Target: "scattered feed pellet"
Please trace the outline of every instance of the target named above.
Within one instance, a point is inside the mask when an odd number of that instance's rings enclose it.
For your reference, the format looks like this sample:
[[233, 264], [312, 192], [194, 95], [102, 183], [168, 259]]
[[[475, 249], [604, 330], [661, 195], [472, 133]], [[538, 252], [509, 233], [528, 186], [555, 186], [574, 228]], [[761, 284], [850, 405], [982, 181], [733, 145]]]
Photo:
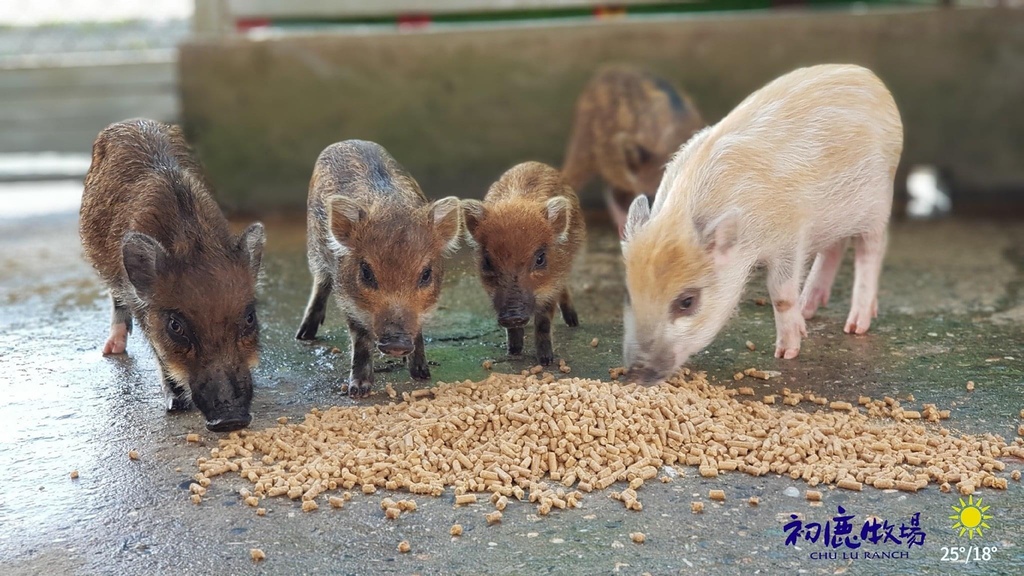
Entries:
[[590, 343], [590, 347], [595, 348], [599, 345], [599, 339], [595, 337], [595, 338], [592, 339]]
[[191, 443], [196, 443], [200, 442], [200, 438], [199, 434], [193, 433], [187, 434], [186, 441], [186, 442]]
[[258, 507], [259, 500], [256, 496], [250, 496], [244, 499], [245, 504], [253, 508]]
[[486, 520], [489, 525], [500, 522], [502, 518], [503, 514], [500, 510], [496, 510], [492, 512], [485, 515]]
[[252, 548], [254, 549], [250, 549], [250, 556], [253, 562], [257, 563], [262, 561], [266, 559], [266, 554], [261, 549], [257, 548]]
[[1021, 480], [1021, 471], [1017, 469], [1016, 469], [1012, 471], [1010, 476], [1012, 480], [1017, 481]]
[[725, 491], [718, 489], [713, 489], [709, 491], [709, 499], [716, 501], [725, 501]]
[[493, 361], [488, 359], [489, 360], [484, 360], [482, 363], [482, 367], [486, 370], [491, 370], [493, 366]]
[[390, 507], [385, 510], [385, 517], [388, 519], [398, 519], [401, 514], [401, 510], [396, 507]]
[[278, 424], [284, 425], [288, 423], [288, 418], [283, 416], [278, 418], [277, 419]]
[[397, 506], [401, 511], [405, 512], [409, 512], [417, 510], [417, 506], [416, 502], [412, 500], [407, 499], [405, 500], [401, 500], [397, 502]]
[[816, 502], [821, 501], [822, 495], [820, 491], [812, 490], [808, 490], [805, 492], [805, 496], [808, 501]]
[[454, 524], [450, 529], [450, 535], [454, 537], [462, 536], [463, 531], [463, 527], [459, 524]]
[[967, 391], [973, 391], [975, 388], [975, 383], [972, 381], [968, 381], [966, 387]]
[[265, 508], [257, 508], [256, 511], [256, 515], [262, 517], [266, 515], [267, 511]]
[[749, 505], [754, 506], [758, 506], [759, 504], [759, 498], [756, 496], [751, 496], [748, 500]]
[[745, 344], [746, 348], [751, 351], [755, 351], [756, 350], [756, 346], [753, 342], [748, 340]]
[[691, 512], [695, 514], [703, 513], [704, 507], [704, 503], [699, 501], [691, 502]]
[[641, 532], [634, 532], [630, 534], [630, 538], [634, 543], [641, 544], [645, 542], [645, 534]]
[[200, 495], [198, 494], [193, 494], [189, 497], [192, 503], [197, 505], [201, 503], [202, 499]]
[[336, 496], [330, 496], [328, 499], [329, 506], [333, 508], [338, 509], [343, 507], [345, 502], [343, 498]]
[[139, 459], [139, 454], [136, 450], [132, 449], [134, 450], [129, 450], [128, 455], [129, 459], [134, 461]]
[[[961, 490], [1003, 487], [1006, 478], [996, 478], [1005, 466], [997, 458], [1024, 457], [1024, 438], [1008, 443], [997, 435], [955, 435], [933, 423], [905, 418], [906, 411], [896, 399], [871, 400], [860, 410], [792, 410], [737, 396], [737, 391], [710, 384], [705, 374], [685, 372], [656, 387], [581, 379], [493, 374], [481, 382], [441, 383], [425, 395], [391, 404], [313, 409], [301, 423], [231, 433], [199, 460], [199, 484], [233, 471], [253, 484], [254, 497], [287, 496], [313, 503], [330, 490], [363, 490], [382, 488], [436, 496], [454, 488], [456, 506], [477, 502], [477, 494], [524, 498], [527, 493], [541, 515], [578, 505], [584, 492], [607, 489], [617, 482], [634, 482], [620, 501], [630, 510], [641, 510], [634, 481], [655, 479], [663, 466], [689, 465], [709, 477], [734, 470], [755, 476], [774, 474], [805, 480], [809, 486], [826, 485], [855, 490], [865, 484], [882, 489], [918, 490], [929, 484], [947, 482]], [[943, 412], [932, 407], [921, 411], [942, 419]], [[710, 497], [722, 501], [725, 493], [716, 489]], [[784, 389], [787, 400], [804, 396]]]
[[403, 553], [408, 553], [411, 549], [410, 542], [403, 540], [398, 544], [397, 548], [398, 552]]
[[309, 512], [317, 510], [319, 507], [317, 503], [313, 500], [304, 500], [301, 507], [303, 512]]
[[79, 477], [79, 472], [76, 470], [72, 470], [70, 473], [70, 478], [73, 479], [78, 479]]

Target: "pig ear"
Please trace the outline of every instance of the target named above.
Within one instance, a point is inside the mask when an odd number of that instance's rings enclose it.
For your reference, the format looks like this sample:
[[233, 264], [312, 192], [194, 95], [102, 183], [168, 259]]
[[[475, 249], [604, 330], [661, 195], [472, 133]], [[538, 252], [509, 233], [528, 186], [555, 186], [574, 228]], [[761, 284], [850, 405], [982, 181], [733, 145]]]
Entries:
[[462, 211], [460, 202], [457, 197], [451, 196], [436, 201], [431, 204], [429, 211], [431, 223], [438, 237], [444, 244], [443, 251], [447, 254], [455, 251], [458, 247], [458, 243], [461, 233]]
[[486, 208], [484, 204], [477, 200], [462, 200], [461, 205], [462, 213], [465, 227], [467, 244], [476, 245], [476, 232], [480, 224], [484, 219], [486, 215]]
[[355, 228], [367, 218], [367, 213], [360, 204], [350, 198], [335, 194], [328, 199], [328, 223], [330, 234], [327, 245], [339, 256], [343, 256], [349, 251], [352, 238]]
[[250, 225], [240, 236], [237, 244], [237, 248], [248, 256], [249, 263], [251, 271], [254, 277], [258, 276], [260, 271], [265, 241], [265, 230], [262, 223], [257, 222]]
[[133, 287], [139, 299], [148, 302], [153, 296], [156, 280], [165, 264], [167, 257], [166, 251], [158, 241], [148, 235], [136, 232], [129, 232], [123, 237], [122, 248], [123, 266], [129, 281]]
[[705, 250], [712, 255], [717, 266], [727, 263], [732, 257], [739, 237], [741, 223], [741, 214], [738, 209], [732, 208], [703, 227], [700, 231], [701, 242]]
[[546, 203], [546, 214], [553, 231], [554, 231], [558, 243], [563, 243], [568, 239], [571, 221], [572, 205], [569, 199], [564, 196], [556, 196], [549, 199]]
[[628, 212], [624, 228], [623, 241], [628, 242], [646, 225], [650, 218], [651, 214], [649, 201], [646, 195], [640, 194], [631, 202]]

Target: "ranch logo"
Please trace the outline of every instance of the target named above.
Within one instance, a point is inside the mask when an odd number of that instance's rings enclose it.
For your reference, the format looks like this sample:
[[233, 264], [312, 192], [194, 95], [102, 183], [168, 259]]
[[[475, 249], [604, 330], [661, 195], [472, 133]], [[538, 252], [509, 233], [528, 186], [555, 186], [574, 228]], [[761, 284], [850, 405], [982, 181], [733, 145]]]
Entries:
[[812, 551], [809, 555], [810, 560], [833, 559], [853, 560], [898, 559], [909, 558], [909, 551], [916, 546], [922, 547], [927, 536], [920, 523], [921, 512], [915, 513], [905, 521], [899, 523], [868, 516], [859, 526], [858, 531], [854, 514], [847, 514], [843, 507], [839, 505], [837, 515], [823, 524], [816, 522], [804, 523], [796, 513], [791, 515], [792, 520], [783, 527], [787, 535], [784, 545], [796, 547], [802, 541], [812, 544], [820, 544], [826, 551]]

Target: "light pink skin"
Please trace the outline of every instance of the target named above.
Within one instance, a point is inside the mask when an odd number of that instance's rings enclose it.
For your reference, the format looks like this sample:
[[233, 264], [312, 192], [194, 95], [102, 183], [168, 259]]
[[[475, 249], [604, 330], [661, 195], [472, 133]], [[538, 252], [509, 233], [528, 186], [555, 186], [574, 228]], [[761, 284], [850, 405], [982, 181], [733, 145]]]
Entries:
[[[829, 301], [832, 285], [850, 240], [855, 248], [854, 287], [844, 333], [866, 334], [878, 309], [878, 283], [886, 245], [894, 177], [902, 147], [902, 123], [891, 94], [871, 71], [851, 65], [825, 65], [800, 69], [783, 76], [751, 95], [719, 123], [691, 137], [668, 165], [652, 207], [639, 196], [627, 212], [623, 247], [630, 297], [625, 316], [624, 355], [630, 371], [644, 369], [651, 380], [671, 374], [712, 341], [731, 316], [753, 268], [764, 263], [777, 327], [775, 357], [789, 359], [798, 357], [808, 318]], [[679, 312], [684, 294], [700, 294], [693, 312]], [[809, 273], [806, 265], [815, 256]]]
[[127, 326], [123, 323], [112, 324], [109, 336], [103, 348], [103, 355], [125, 354], [128, 334]]

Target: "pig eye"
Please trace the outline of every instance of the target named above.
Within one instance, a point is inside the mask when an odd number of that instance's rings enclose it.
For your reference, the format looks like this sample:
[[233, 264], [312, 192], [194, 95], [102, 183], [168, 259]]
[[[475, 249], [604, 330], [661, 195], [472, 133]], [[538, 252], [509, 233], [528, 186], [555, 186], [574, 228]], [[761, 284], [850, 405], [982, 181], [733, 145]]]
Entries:
[[432, 269], [429, 265], [422, 272], [419, 281], [419, 287], [424, 288], [430, 285], [432, 278]]
[[256, 320], [254, 312], [249, 312], [246, 317], [245, 321], [247, 326], [252, 326], [254, 325]]
[[362, 281], [366, 286], [374, 289], [378, 288], [377, 280], [370, 266], [364, 261], [360, 263], [360, 276]]
[[190, 347], [192, 343], [190, 337], [188, 328], [184, 320], [174, 312], [167, 315], [166, 330], [171, 339], [177, 344], [183, 347]]
[[697, 311], [700, 300], [700, 289], [691, 289], [685, 290], [673, 301], [671, 308], [671, 314], [673, 318], [692, 315]]
[[546, 249], [542, 247], [543, 248], [538, 249], [535, 255], [534, 266], [533, 264], [534, 269], [542, 269], [546, 267]]

